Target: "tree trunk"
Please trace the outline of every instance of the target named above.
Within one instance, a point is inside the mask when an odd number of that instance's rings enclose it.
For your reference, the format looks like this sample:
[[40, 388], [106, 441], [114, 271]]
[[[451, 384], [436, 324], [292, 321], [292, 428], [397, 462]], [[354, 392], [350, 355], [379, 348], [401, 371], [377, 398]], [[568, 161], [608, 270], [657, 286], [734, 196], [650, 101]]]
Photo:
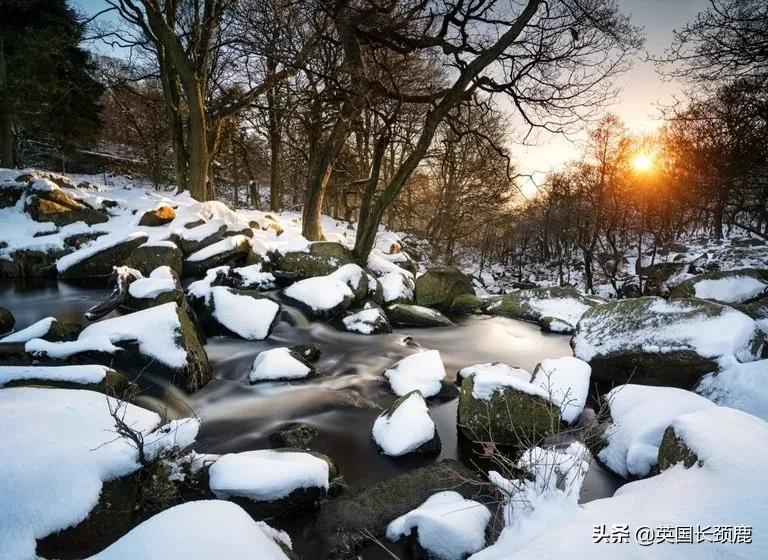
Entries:
[[191, 196], [199, 201], [205, 201], [210, 198], [208, 177], [209, 157], [204, 101], [202, 92], [198, 90], [189, 102], [188, 160], [189, 170], [189, 182], [188, 186]]
[[174, 68], [159, 51], [158, 58], [167, 116], [174, 156], [175, 176], [177, 187], [181, 190], [186, 190], [188, 186], [187, 151], [184, 138], [184, 128], [181, 113], [181, 98], [178, 74]]
[[2, 50], [2, 44], [0, 44], [0, 167], [11, 168], [14, 166], [14, 160], [12, 121], [9, 93], [7, 70], [5, 56]]
[[[281, 133], [281, 120], [276, 94], [277, 86], [268, 88], [266, 94], [268, 117], [268, 130], [270, 153], [270, 210], [274, 212], [279, 212], [283, 211], [282, 200], [281, 167], [282, 150]], [[267, 57], [267, 79], [271, 79], [274, 75], [276, 69], [273, 57]]]

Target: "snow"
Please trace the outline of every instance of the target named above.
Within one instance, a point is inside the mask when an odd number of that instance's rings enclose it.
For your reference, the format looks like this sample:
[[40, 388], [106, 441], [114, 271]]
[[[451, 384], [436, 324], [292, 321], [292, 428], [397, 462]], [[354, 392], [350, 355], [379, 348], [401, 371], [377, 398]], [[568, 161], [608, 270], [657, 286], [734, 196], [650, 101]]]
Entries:
[[185, 449], [194, 443], [200, 428], [200, 421], [196, 418], [184, 418], [170, 421], [169, 423], [146, 435], [144, 439], [144, 449], [146, 456], [149, 460], [153, 460], [159, 457], [161, 453], [172, 448]]
[[263, 272], [261, 263], [235, 268], [234, 271], [241, 280], [243, 288], [270, 289], [275, 287], [275, 278], [273, 274], [268, 272]]
[[69, 366], [0, 366], [0, 387], [14, 381], [33, 380], [60, 381], [82, 384], [99, 384], [111, 370], [107, 367], [99, 365], [71, 365]]
[[226, 237], [191, 254], [186, 260], [190, 262], [196, 262], [203, 261], [215, 256], [235, 249], [245, 243], [250, 243], [250, 239], [243, 235], [236, 235]]
[[322, 311], [332, 309], [343, 303], [346, 298], [353, 298], [354, 296], [347, 284], [339, 279], [329, 275], [327, 276], [313, 277], [296, 282], [284, 290], [284, 295], [294, 300], [302, 302], [314, 311]]
[[342, 266], [328, 276], [338, 279], [343, 282], [352, 290], [356, 290], [361, 280], [366, 274], [364, 270], [358, 265], [353, 263], [349, 263]]
[[[629, 320], [620, 317], [625, 311], [613, 314], [604, 311], [581, 321], [573, 341], [574, 355], [586, 361], [590, 361], [597, 356], [634, 349], [654, 353], [664, 353], [676, 350], [692, 350], [702, 357], [718, 359], [725, 365], [756, 359], [750, 348], [756, 330], [756, 323], [748, 316], [731, 308], [709, 304], [720, 308], [715, 316], [707, 315], [696, 302], [647, 298], [642, 309], [634, 311], [635, 315]], [[611, 306], [628, 304], [619, 303], [598, 306], [597, 310]]]
[[174, 234], [185, 241], [192, 241], [199, 242], [219, 232], [220, 229], [225, 226], [224, 222], [219, 219], [214, 219], [192, 228], [180, 228], [174, 231]]
[[475, 371], [472, 377], [473, 381], [473, 392], [472, 396], [477, 399], [487, 401], [491, 399], [496, 392], [509, 388], [529, 395], [537, 396], [550, 401], [550, 394], [538, 385], [533, 384], [529, 381], [530, 375], [527, 380], [523, 374], [528, 372], [516, 368], [511, 372], [498, 368], [486, 368]]
[[281, 542], [290, 546], [290, 541], [284, 533], [271, 528], [264, 522], [256, 522], [240, 507], [233, 503], [217, 500], [201, 500], [179, 505], [157, 514], [141, 524], [104, 550], [87, 560], [210, 560], [214, 559], [237, 560], [285, 560], [289, 558], [277, 543]]
[[552, 317], [569, 325], [576, 326], [581, 316], [591, 307], [574, 298], [544, 298], [540, 299], [532, 298], [525, 301], [529, 306], [542, 317]]
[[366, 307], [355, 313], [345, 316], [342, 320], [345, 327], [348, 331], [355, 332], [366, 335], [372, 334], [374, 330], [374, 326], [377, 321], [382, 318], [383, 313], [379, 308], [366, 304]]
[[104, 320], [88, 326], [80, 334], [77, 340], [82, 341], [95, 337], [106, 337], [113, 342], [137, 340], [140, 353], [155, 358], [160, 362], [172, 368], [181, 369], [187, 364], [187, 352], [177, 344], [176, 339], [181, 327], [177, 312], [177, 305], [174, 301], [154, 307], [122, 316]]
[[35, 179], [29, 183], [29, 190], [31, 191], [44, 193], [49, 192], [58, 191], [62, 189], [52, 181], [46, 178], [39, 178]]
[[446, 379], [446, 372], [438, 350], [427, 350], [405, 357], [383, 373], [388, 380], [392, 389], [398, 396], [403, 396], [413, 391], [419, 391], [426, 398], [436, 395], [441, 391], [441, 381]]
[[209, 468], [210, 488], [218, 498], [227, 498], [232, 496], [243, 497], [255, 501], [275, 501], [286, 497], [296, 490], [312, 488], [329, 489], [329, 466], [326, 461], [309, 453], [303, 452], [264, 450], [258, 450], [223, 455]]
[[290, 349], [286, 347], [280, 347], [260, 352], [255, 359], [249, 377], [249, 382], [254, 383], [260, 381], [284, 379], [297, 379], [306, 377], [310, 374], [311, 368], [291, 354]]
[[599, 459], [615, 472], [623, 477], [634, 476], [646, 476], [657, 462], [658, 450], [665, 430], [675, 418], [681, 415], [715, 406], [711, 401], [692, 392], [681, 389], [628, 384], [614, 388], [606, 397], [613, 422], [604, 435], [607, 444], [598, 454]]
[[516, 377], [523, 381], [528, 382], [531, 380], [532, 376], [529, 372], [521, 368], [514, 367], [500, 362], [495, 362], [491, 363], [483, 363], [467, 366], [458, 371], [458, 377], [461, 379], [473, 376], [477, 373], [488, 373], [501, 376], [507, 375]]
[[[104, 481], [108, 481], [130, 474], [139, 468], [137, 451], [127, 440], [116, 437], [114, 420], [109, 411], [117, 407], [117, 401], [100, 393], [82, 390], [34, 388], [9, 388], [0, 390], [0, 447], [6, 453], [0, 464], [0, 557], [6, 560], [27, 560], [35, 557], [35, 540], [82, 521], [96, 504]], [[159, 415], [127, 403], [123, 404], [124, 420], [135, 430], [146, 434], [160, 423]]]
[[89, 351], [111, 353], [122, 351], [122, 349], [114, 345], [108, 336], [95, 335], [87, 338], [80, 338], [74, 341], [55, 342], [51, 342], [38, 338], [29, 340], [24, 344], [25, 352], [35, 355], [43, 355], [57, 359], [65, 359], [76, 354]]
[[551, 396], [550, 400], [561, 408], [561, 419], [570, 424], [576, 421], [583, 411], [588, 394], [591, 372], [591, 367], [585, 362], [575, 357], [563, 357], [556, 359], [545, 359], [539, 364], [534, 372], [532, 383], [541, 387]]
[[269, 335], [270, 328], [274, 322], [280, 310], [280, 306], [273, 301], [266, 298], [255, 298], [248, 295], [239, 294], [224, 286], [217, 286], [210, 289], [210, 295], [213, 308], [213, 317], [223, 326], [247, 340], [262, 340]]
[[187, 288], [187, 292], [190, 296], [207, 300], [210, 295], [212, 284], [219, 272], [227, 273], [231, 268], [226, 265], [207, 269], [204, 278], [190, 283]]
[[768, 288], [768, 284], [761, 280], [750, 276], [729, 276], [729, 277], [718, 279], [708, 279], [699, 281], [694, 284], [694, 290], [696, 298], [711, 299], [727, 303], [740, 303], [754, 298], [764, 293]]
[[21, 330], [15, 332], [0, 339], [0, 343], [26, 342], [34, 338], [39, 338], [47, 334], [51, 326], [57, 319], [53, 317], [46, 317]]
[[460, 560], [484, 547], [486, 527], [491, 518], [491, 513], [486, 506], [473, 500], [465, 500], [460, 493], [452, 491], [444, 491], [432, 495], [417, 508], [394, 520], [388, 526], [386, 532], [387, 539], [394, 541], [407, 536], [415, 529], [421, 546], [434, 557], [441, 560]]
[[385, 454], [392, 456], [400, 456], [411, 452], [435, 438], [435, 425], [430, 416], [424, 399], [419, 392], [412, 392], [392, 411], [386, 411], [377, 418], [373, 426], [372, 433], [374, 439]]
[[140, 231], [136, 231], [126, 235], [119, 232], [108, 234], [100, 237], [79, 249], [60, 258], [57, 262], [57, 271], [64, 272], [73, 266], [95, 255], [100, 252], [111, 248], [126, 242], [142, 238], [146, 240], [148, 237], [146, 233]]
[[385, 302], [391, 302], [399, 299], [408, 300], [413, 300], [414, 280], [413, 274], [391, 262], [386, 257], [386, 255], [377, 249], [373, 249], [370, 254], [368, 260], [368, 266], [370, 270], [379, 275], [378, 279], [383, 288]]
[[169, 267], [163, 266], [156, 269], [151, 272], [149, 278], [140, 278], [131, 282], [128, 288], [129, 294], [133, 297], [139, 299], [149, 299], [157, 297], [161, 293], [173, 290], [177, 288], [177, 282]]
[[748, 363], [735, 365], [722, 371], [708, 374], [701, 378], [695, 391], [719, 405], [731, 407], [751, 414], [768, 421], [768, 359]]

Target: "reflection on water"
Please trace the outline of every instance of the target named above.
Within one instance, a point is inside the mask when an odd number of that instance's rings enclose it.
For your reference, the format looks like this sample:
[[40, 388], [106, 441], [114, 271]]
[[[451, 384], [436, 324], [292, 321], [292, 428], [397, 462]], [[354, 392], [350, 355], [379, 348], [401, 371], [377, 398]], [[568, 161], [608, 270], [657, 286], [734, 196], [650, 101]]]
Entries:
[[[268, 446], [267, 437], [282, 424], [295, 421], [308, 422], [321, 432], [310, 448], [332, 456], [350, 488], [363, 488], [399, 473], [426, 464], [436, 459], [425, 457], [390, 458], [379, 453], [369, 434], [379, 410], [361, 404], [361, 400], [387, 406], [394, 398], [380, 374], [394, 362], [423, 348], [439, 350], [449, 375], [454, 377], [460, 368], [474, 363], [500, 361], [532, 371], [539, 361], [571, 354], [568, 337], [542, 333], [538, 326], [508, 319], [477, 316], [468, 317], [452, 328], [399, 329], [393, 334], [368, 337], [339, 331], [328, 324], [307, 322], [296, 309], [285, 309], [284, 317], [268, 340], [255, 342], [223, 337], [210, 337], [206, 349], [214, 367], [214, 380], [194, 394], [188, 395], [159, 379], [144, 379], [155, 387], [150, 392], [156, 397], [164, 396], [176, 414], [185, 414], [185, 409], [191, 409], [202, 418], [203, 424], [195, 449], [200, 452], [221, 453], [241, 451]], [[0, 305], [9, 308], [17, 319], [17, 329], [48, 315], [72, 321], [83, 321], [83, 312], [102, 299], [107, 291], [106, 284], [78, 285], [43, 280], [33, 282], [0, 284]], [[247, 376], [255, 356], [266, 348], [317, 342], [323, 348], [316, 378], [300, 382], [248, 385]], [[457, 399], [447, 402], [430, 403], [430, 412], [437, 425], [443, 445], [441, 458], [471, 459], [457, 442], [456, 417]], [[611, 496], [620, 482], [594, 461], [582, 491], [582, 501]], [[312, 558], [313, 536], [305, 521], [281, 523], [292, 531], [298, 548]], [[162, 406], [159, 399], [145, 396], [141, 403], [157, 409]], [[370, 550], [364, 557], [375, 558], [380, 553]]]

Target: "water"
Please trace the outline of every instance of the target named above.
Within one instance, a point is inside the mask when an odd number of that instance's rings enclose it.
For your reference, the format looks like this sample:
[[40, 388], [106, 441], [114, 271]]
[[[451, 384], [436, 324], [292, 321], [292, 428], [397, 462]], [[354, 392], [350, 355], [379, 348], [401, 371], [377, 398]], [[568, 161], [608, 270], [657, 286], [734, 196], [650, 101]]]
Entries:
[[[389, 477], [436, 460], [432, 457], [410, 457], [392, 458], [379, 453], [369, 434], [378, 410], [356, 406], [362, 397], [385, 406], [394, 399], [387, 385], [382, 382], [381, 373], [394, 362], [422, 348], [439, 349], [447, 371], [454, 379], [458, 369], [474, 363], [498, 361], [531, 370], [543, 359], [570, 355], [569, 337], [542, 333], [538, 326], [510, 319], [474, 316], [461, 320], [457, 328], [398, 329], [393, 334], [368, 337], [342, 332], [324, 323], [310, 323], [295, 309], [288, 309], [268, 340], [255, 342], [223, 337], [210, 337], [206, 349], [214, 367], [214, 378], [203, 388], [190, 396], [157, 378], [146, 379], [150, 394], [141, 398], [140, 404], [158, 410], [168, 405], [173, 415], [188, 415], [191, 410], [203, 420], [195, 450], [202, 453], [226, 453], [269, 447], [268, 436], [285, 423], [300, 421], [314, 425], [321, 434], [309, 446], [333, 458], [351, 489], [364, 488]], [[103, 299], [108, 290], [104, 284], [77, 285], [49, 280], [0, 284], [0, 304], [11, 310], [20, 328], [48, 315], [80, 323], [85, 310]], [[323, 353], [317, 366], [320, 377], [298, 382], [249, 385], [247, 378], [254, 357], [266, 348], [318, 342]], [[436, 423], [443, 446], [440, 458], [455, 458], [469, 463], [472, 458], [467, 445], [460, 445], [456, 427], [457, 399], [430, 404], [430, 413]], [[275, 520], [276, 524], [289, 530], [298, 553], [305, 558], [316, 558], [317, 543], [309, 516]], [[582, 490], [582, 502], [612, 495], [621, 482], [594, 460]], [[388, 556], [377, 546], [368, 547], [362, 556], [371, 559]], [[393, 547], [404, 559], [412, 556], [402, 547]]]

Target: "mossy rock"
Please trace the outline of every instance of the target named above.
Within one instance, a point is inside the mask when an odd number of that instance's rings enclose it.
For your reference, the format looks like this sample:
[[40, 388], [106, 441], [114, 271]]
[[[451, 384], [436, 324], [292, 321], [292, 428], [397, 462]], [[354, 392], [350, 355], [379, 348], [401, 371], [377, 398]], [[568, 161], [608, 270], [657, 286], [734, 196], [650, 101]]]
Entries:
[[764, 284], [764, 291], [758, 295], [751, 298], [736, 302], [724, 302], [729, 305], [732, 303], [747, 304], [756, 301], [768, 295], [768, 270], [762, 269], [749, 268], [747, 269], [741, 269], [709, 272], [684, 281], [672, 287], [669, 294], [671, 298], [687, 298], [696, 297], [696, 285], [703, 281], [712, 281], [742, 278], [749, 278], [757, 280]]
[[689, 448], [685, 444], [676, 434], [673, 427], [669, 426], [665, 431], [659, 449], [657, 462], [659, 470], [663, 471], [672, 466], [681, 463], [688, 469], [700, 462], [698, 456]]
[[500, 387], [487, 401], [474, 397], [474, 376], [470, 376], [462, 381], [458, 407], [458, 425], [463, 435], [472, 442], [491, 442], [499, 446], [515, 446], [532, 447], [556, 430], [560, 423], [560, 409], [543, 397], [522, 392], [510, 387]]
[[602, 300], [594, 296], [587, 296], [570, 286], [558, 286], [554, 287], [529, 289], [522, 290], [494, 298], [486, 305], [486, 313], [495, 316], [500, 316], [520, 320], [538, 322], [542, 315], [530, 302], [554, 299], [572, 299], [584, 305], [591, 306], [599, 304]]
[[285, 425], [269, 436], [270, 445], [274, 448], [288, 448], [307, 449], [311, 441], [319, 435], [319, 431], [312, 425], [305, 423], [298, 422]]
[[33, 220], [40, 222], [52, 222], [60, 227], [81, 221], [89, 225], [108, 222], [108, 216], [73, 199], [62, 190], [54, 190], [49, 192], [35, 192], [27, 196], [25, 203], [25, 210]]
[[15, 324], [15, 319], [11, 312], [7, 309], [3, 307], [0, 307], [0, 334], [9, 333], [13, 328]]
[[63, 278], [80, 278], [102, 276], [110, 276], [113, 272], [113, 267], [123, 265], [128, 259], [135, 249], [146, 242], [149, 237], [145, 234], [141, 234], [126, 239], [110, 247], [105, 248], [73, 264], [64, 270], [59, 270], [59, 275]]
[[285, 273], [291, 274], [298, 279], [327, 275], [333, 272], [345, 264], [354, 263], [354, 259], [351, 251], [340, 243], [332, 242], [315, 242], [310, 245], [308, 252], [288, 252], [283, 254], [275, 253], [273, 260], [275, 269]]
[[176, 212], [172, 207], [165, 205], [160, 205], [159, 207], [153, 210], [145, 212], [139, 220], [139, 225], [144, 226], [155, 227], [167, 224], [174, 220], [176, 216]]
[[450, 266], [436, 266], [430, 268], [415, 280], [415, 301], [417, 305], [447, 309], [457, 296], [464, 294], [474, 295], [471, 279], [457, 268]]
[[[188, 240], [178, 235], [171, 236], [171, 240], [175, 242], [181, 250], [184, 255], [189, 255], [223, 239], [225, 233], [227, 229], [226, 225], [222, 224], [218, 229], [209, 235], [199, 240]], [[192, 231], [196, 228], [207, 224], [203, 221], [199, 221], [191, 224], [186, 224], [185, 229]]]
[[230, 248], [202, 260], [192, 261], [187, 258], [183, 264], [183, 271], [185, 276], [202, 276], [208, 269], [223, 266], [237, 267], [245, 264], [248, 256], [252, 252], [250, 242], [245, 238], [241, 238], [242, 240]]
[[541, 316], [538, 321], [542, 331], [547, 333], [562, 334], [573, 334], [575, 331], [575, 326], [561, 318], [549, 316]]
[[454, 326], [454, 323], [444, 315], [436, 310], [424, 307], [402, 303], [395, 303], [386, 307], [385, 310], [391, 324], [398, 327], [443, 327]]
[[176, 244], [153, 244], [145, 243], [136, 248], [130, 255], [124, 264], [130, 267], [139, 270], [144, 276], [148, 276], [152, 271], [161, 266], [169, 266], [176, 274], [181, 274], [183, 270], [183, 255], [181, 250]]
[[65, 255], [69, 251], [63, 250], [46, 251], [24, 250], [16, 250], [11, 254], [9, 259], [0, 259], [0, 277], [52, 277], [57, 275], [56, 263], [59, 258]]
[[658, 263], [641, 268], [640, 275], [645, 278], [644, 287], [644, 295], [665, 295], [666, 290], [663, 289], [664, 285], [670, 278], [687, 270], [688, 266], [686, 263], [676, 262], [667, 262], [663, 263]]
[[51, 324], [47, 333], [40, 338], [51, 342], [75, 341], [84, 327], [78, 323], [65, 321], [55, 320]]
[[482, 313], [486, 305], [486, 302], [474, 294], [469, 294], [467, 293], [456, 296], [449, 307], [449, 315], [462, 315], [478, 313]]
[[453, 460], [445, 460], [398, 475], [357, 492], [350, 493], [322, 504], [319, 510], [315, 527], [332, 558], [348, 557], [353, 559], [355, 551], [371, 540], [384, 538], [387, 525], [393, 520], [416, 508], [432, 495], [438, 492], [449, 490], [457, 492], [469, 499], [478, 497], [482, 490], [482, 484], [476, 472]]

